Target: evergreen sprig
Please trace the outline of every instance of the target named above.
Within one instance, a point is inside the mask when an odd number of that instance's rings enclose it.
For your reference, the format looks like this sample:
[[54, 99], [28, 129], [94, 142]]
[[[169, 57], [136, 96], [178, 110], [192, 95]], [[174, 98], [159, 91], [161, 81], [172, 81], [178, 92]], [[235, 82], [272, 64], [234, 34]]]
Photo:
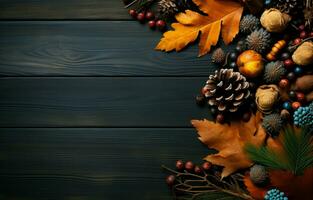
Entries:
[[298, 135], [293, 128], [289, 127], [284, 130], [284, 135], [282, 141], [282, 147], [283, 151], [279, 153], [274, 151], [268, 147], [263, 146], [261, 147], [257, 147], [251, 144], [246, 145], [245, 149], [249, 156], [252, 161], [259, 164], [271, 169], [276, 169], [292, 171], [291, 172], [296, 175], [300, 175], [303, 174], [304, 170], [310, 167], [313, 167], [313, 147], [312, 138], [309, 129], [307, 128], [302, 129]]

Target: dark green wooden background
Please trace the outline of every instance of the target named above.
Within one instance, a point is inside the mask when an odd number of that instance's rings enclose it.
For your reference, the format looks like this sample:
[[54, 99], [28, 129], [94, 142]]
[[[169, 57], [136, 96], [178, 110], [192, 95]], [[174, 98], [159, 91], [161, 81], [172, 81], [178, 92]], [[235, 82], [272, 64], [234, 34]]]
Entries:
[[140, 199], [149, 200], [170, 199], [170, 193], [164, 181], [165, 176], [160, 167], [162, 163], [172, 167], [177, 159], [188, 159], [198, 162], [209, 152], [197, 139], [196, 133], [191, 127], [189, 121], [193, 118], [209, 118], [208, 110], [196, 107], [194, 97], [214, 67], [209, 66], [209, 57], [196, 58], [198, 49], [194, 46], [181, 53], [161, 53], [153, 50], [162, 33], [152, 31], [129, 18], [121, 0], [0, 0], [0, 193], [0, 199], [11, 200], [111, 200]]

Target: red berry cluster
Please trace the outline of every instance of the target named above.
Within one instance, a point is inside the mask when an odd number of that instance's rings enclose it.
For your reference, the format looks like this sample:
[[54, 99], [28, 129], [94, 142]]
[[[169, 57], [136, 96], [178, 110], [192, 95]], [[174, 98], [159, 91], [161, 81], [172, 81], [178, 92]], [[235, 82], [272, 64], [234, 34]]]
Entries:
[[137, 11], [133, 9], [129, 10], [129, 12], [131, 17], [137, 20], [141, 23], [143, 24], [147, 22], [148, 22], [149, 28], [155, 30], [153, 29], [158, 28], [158, 30], [163, 31], [166, 29], [166, 23], [164, 20], [158, 19], [155, 16], [153, 12], [149, 11], [144, 11], [137, 13]]
[[[296, 110], [301, 106], [306, 103], [305, 100], [305, 96], [303, 92], [290, 90], [290, 87], [291, 83], [296, 81], [298, 77], [304, 76], [306, 69], [301, 66], [296, 65], [292, 59], [291, 54], [291, 52], [286, 51], [281, 54], [281, 58], [280, 60], [284, 62], [284, 66], [288, 72], [284, 78], [283, 76], [279, 83], [279, 87], [284, 90], [289, 92], [288, 93], [288, 100], [283, 103], [283, 109], [290, 111]], [[306, 30], [304, 25], [299, 25], [297, 29], [299, 33], [298, 37], [292, 40], [293, 41], [289, 44], [293, 47], [295, 46], [299, 46], [303, 41], [304, 40], [310, 37], [313, 37], [313, 32], [310, 32]]]
[[298, 31], [301, 33], [299, 33], [299, 37], [293, 40], [293, 45], [297, 45], [301, 43], [303, 39], [305, 39], [309, 37], [313, 37], [313, 32], [311, 32], [313, 31], [309, 32], [305, 30], [305, 25], [301, 25], [298, 27]]
[[[185, 162], [185, 164], [182, 160], [178, 160], [177, 162], [176, 160], [176, 170], [180, 172], [186, 171], [186, 172], [200, 175], [204, 173], [203, 172], [211, 170], [212, 164], [208, 162], [204, 162], [201, 166], [195, 165], [193, 162], [189, 161]], [[175, 182], [176, 178], [175, 175], [170, 175], [166, 177], [166, 182], [169, 186], [173, 186]]]

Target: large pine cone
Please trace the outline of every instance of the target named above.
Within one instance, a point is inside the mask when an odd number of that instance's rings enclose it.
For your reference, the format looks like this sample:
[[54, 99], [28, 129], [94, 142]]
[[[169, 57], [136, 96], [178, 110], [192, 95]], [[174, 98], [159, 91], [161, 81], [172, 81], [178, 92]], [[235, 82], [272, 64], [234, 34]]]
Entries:
[[208, 101], [209, 105], [217, 107], [218, 111], [223, 112], [236, 112], [243, 103], [249, 98], [250, 94], [249, 88], [250, 84], [247, 81], [245, 77], [238, 72], [234, 72], [233, 69], [221, 69], [216, 71], [215, 70], [215, 74], [209, 76], [209, 79], [203, 89], [204, 94]]
[[176, 0], [160, 0], [158, 3], [158, 12], [160, 16], [160, 17], [165, 18], [165, 19], [174, 17], [175, 14], [180, 11], [179, 10], [178, 7], [176, 3]]

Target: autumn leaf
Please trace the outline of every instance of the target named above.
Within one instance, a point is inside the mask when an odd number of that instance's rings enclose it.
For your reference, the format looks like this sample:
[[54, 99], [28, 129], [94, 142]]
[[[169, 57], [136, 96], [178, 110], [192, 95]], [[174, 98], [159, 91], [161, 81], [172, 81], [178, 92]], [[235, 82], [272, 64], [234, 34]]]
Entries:
[[248, 143], [253, 144], [257, 146], [263, 145], [266, 138], [266, 134], [260, 123], [260, 113], [257, 113], [257, 115], [250, 118], [249, 122], [237, 121], [239, 122], [232, 122], [229, 124], [221, 124], [206, 120], [192, 120], [191, 122], [193, 126], [197, 129], [199, 136], [199, 140], [209, 147], [220, 151], [216, 154], [211, 154], [204, 158], [206, 160], [212, 163], [217, 165], [224, 166], [222, 177], [226, 177], [236, 171], [240, 169], [248, 168], [253, 164], [246, 154], [244, 150], [244, 146]]
[[180, 51], [190, 43], [194, 42], [200, 34], [199, 49], [199, 56], [203, 56], [210, 51], [211, 47], [216, 45], [219, 39], [220, 33], [221, 33], [223, 40], [226, 44], [229, 44], [239, 32], [239, 24], [243, 9], [242, 5], [238, 2], [233, 0], [192, 0], [199, 8], [203, 12], [208, 15], [202, 15], [196, 12], [190, 10], [186, 10], [185, 13], [180, 13], [176, 15], [177, 23], [173, 23], [172, 26], [173, 30], [168, 31], [164, 33], [163, 37], [156, 48], [158, 50], [171, 51], [173, 50]]

